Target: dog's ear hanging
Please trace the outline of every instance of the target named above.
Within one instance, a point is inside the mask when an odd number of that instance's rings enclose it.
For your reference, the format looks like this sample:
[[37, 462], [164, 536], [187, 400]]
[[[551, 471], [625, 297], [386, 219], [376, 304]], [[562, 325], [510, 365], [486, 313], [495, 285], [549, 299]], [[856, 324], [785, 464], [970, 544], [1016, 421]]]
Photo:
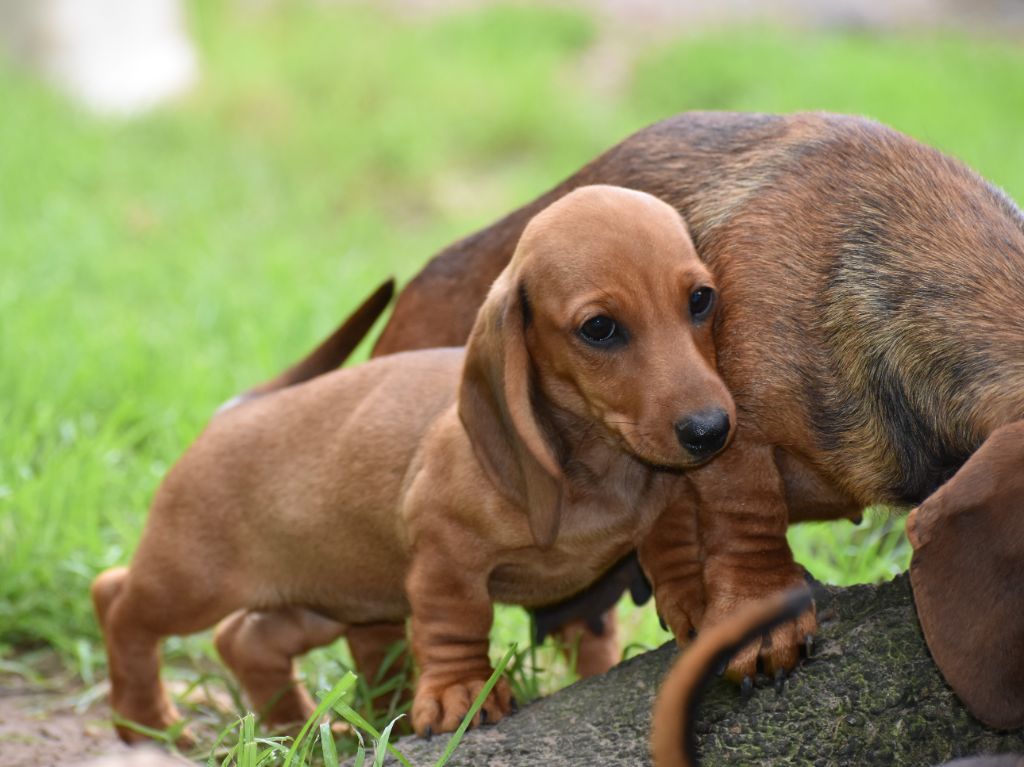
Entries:
[[562, 471], [538, 421], [531, 397], [531, 365], [526, 345], [525, 332], [529, 317], [528, 299], [506, 271], [498, 278], [480, 311], [468, 344], [459, 401], [459, 414], [478, 458], [490, 478], [503, 494], [527, 509], [531, 532], [538, 546], [547, 547], [553, 544], [558, 532], [562, 499]]
[[913, 549], [910, 573], [917, 613], [932, 656], [949, 684], [976, 718], [993, 727], [1008, 729], [1024, 726], [1024, 420], [996, 430], [948, 482], [913, 511], [907, 521], [907, 533]]

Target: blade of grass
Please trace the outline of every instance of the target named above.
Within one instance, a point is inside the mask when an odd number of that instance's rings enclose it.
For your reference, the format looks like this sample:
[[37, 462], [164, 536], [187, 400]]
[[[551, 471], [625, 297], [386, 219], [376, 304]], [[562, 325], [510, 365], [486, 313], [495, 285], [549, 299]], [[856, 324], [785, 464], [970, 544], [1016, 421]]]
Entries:
[[[235, 757], [239, 750], [239, 745], [235, 743], [228, 751], [221, 762], [220, 767], [227, 767], [231, 764], [231, 760]], [[213, 758], [211, 753], [211, 759]]]
[[365, 760], [366, 753], [365, 748], [365, 744], [361, 733], [357, 728], [354, 732], [358, 740], [358, 744], [355, 757], [353, 763], [353, 767], [362, 767]]
[[333, 732], [329, 723], [325, 722], [320, 724], [319, 728], [322, 757], [326, 767], [338, 767], [340, 761], [338, 755], [333, 736]]
[[[239, 718], [222, 729], [218, 734], [212, 746], [209, 751], [209, 755], [206, 763], [207, 767], [216, 767], [217, 764], [216, 755], [217, 750], [231, 732], [242, 723], [242, 719]], [[221, 763], [222, 767], [226, 767], [230, 758], [237, 751], [237, 746], [230, 748], [227, 756]]]
[[375, 751], [373, 767], [383, 767], [383, 763], [389, 746], [389, 742], [392, 730], [395, 724], [402, 717], [395, 717], [385, 728], [375, 747]]
[[377, 675], [372, 681], [376, 684], [387, 678], [388, 674], [392, 669], [393, 663], [407, 650], [407, 643], [404, 641], [398, 641], [393, 643], [387, 650], [385, 655], [378, 669]]
[[[383, 737], [381, 732], [376, 729], [373, 725], [352, 708], [343, 702], [335, 703], [334, 710], [352, 725], [367, 732], [379, 741]], [[396, 759], [397, 759], [406, 767], [414, 767], [404, 755], [392, 745], [388, 745], [388, 749]]]
[[243, 717], [239, 738], [239, 750], [238, 767], [256, 767], [257, 757], [257, 745], [255, 742], [255, 716], [250, 712]]
[[350, 671], [325, 695], [310, 718], [304, 725], [288, 753], [284, 763], [284, 767], [290, 767], [309, 731], [328, 711], [339, 703], [356, 682], [356, 675]]
[[112, 717], [112, 720], [115, 725], [125, 727], [171, 747], [176, 750], [175, 744], [185, 726], [185, 721], [176, 723], [166, 730], [160, 730], [146, 726], [136, 722], [122, 718], [115, 713]]

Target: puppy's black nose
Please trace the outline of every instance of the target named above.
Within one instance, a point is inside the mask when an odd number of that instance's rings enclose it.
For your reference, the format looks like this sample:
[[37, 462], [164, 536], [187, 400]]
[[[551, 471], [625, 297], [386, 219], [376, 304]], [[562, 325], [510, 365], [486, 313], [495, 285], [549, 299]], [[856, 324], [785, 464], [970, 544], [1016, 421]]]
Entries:
[[678, 439], [683, 448], [696, 457], [705, 458], [717, 453], [724, 445], [729, 435], [730, 422], [728, 414], [724, 410], [716, 409], [692, 415], [675, 422], [675, 430]]

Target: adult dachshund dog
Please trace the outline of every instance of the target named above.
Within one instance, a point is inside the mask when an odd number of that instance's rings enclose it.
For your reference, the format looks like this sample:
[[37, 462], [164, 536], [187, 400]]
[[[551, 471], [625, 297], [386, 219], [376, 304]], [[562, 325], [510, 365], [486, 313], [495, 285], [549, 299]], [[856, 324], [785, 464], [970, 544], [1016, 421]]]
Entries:
[[[312, 712], [311, 700], [294, 679], [293, 656], [347, 634], [402, 622], [411, 614], [411, 644], [420, 671], [413, 702], [412, 725], [419, 734], [455, 730], [492, 672], [487, 652], [493, 600], [538, 607], [579, 592], [644, 540], [645, 533], [663, 513], [683, 514], [688, 546], [696, 547], [696, 521], [685, 500], [691, 492], [684, 470], [703, 464], [725, 448], [737, 419], [732, 399], [716, 370], [712, 328], [719, 308], [712, 274], [699, 260], [677, 210], [647, 194], [608, 186], [588, 186], [566, 195], [533, 217], [482, 305], [467, 346], [397, 354], [313, 378], [301, 367], [283, 377], [285, 388], [248, 399], [218, 414], [162, 482], [132, 565], [98, 575], [92, 593], [108, 650], [112, 706], [120, 718], [163, 729], [177, 718], [159, 680], [159, 641], [164, 635], [192, 633], [222, 620], [216, 644], [252, 700], [273, 724], [305, 720]], [[673, 557], [653, 558], [649, 573], [666, 598], [693, 599], [691, 582], [678, 582]], [[511, 708], [510, 689], [503, 679], [492, 690], [476, 720], [497, 721]], [[141, 738], [132, 728], [121, 727], [123, 739]]]
[[[438, 254], [403, 292], [374, 353], [465, 342], [489, 286], [509, 259], [526, 222], [538, 211], [583, 184], [608, 183], [644, 190], [672, 204], [687, 220], [699, 255], [715, 276], [724, 303], [714, 326], [720, 371], [735, 399], [739, 421], [733, 446], [718, 459], [691, 475], [704, 548], [678, 547], [676, 568], [689, 575], [704, 562], [704, 594], [683, 604], [671, 578], [654, 584], [658, 610], [681, 641], [694, 625], [711, 628], [744, 605], [790, 588], [804, 579], [784, 539], [789, 521], [855, 517], [869, 504], [920, 505], [915, 523], [923, 530], [930, 514], [987, 520], [955, 563], [978, 571], [976, 578], [946, 567], [943, 554], [958, 542], [915, 544], [936, 549], [928, 565], [913, 568], [919, 612], [935, 657], [957, 664], [953, 685], [980, 718], [1001, 726], [1024, 723], [1024, 521], [1021, 481], [1024, 465], [1024, 217], [1007, 197], [961, 163], [875, 122], [823, 113], [785, 116], [690, 112], [656, 124], [626, 139], [543, 196]], [[815, 622], [811, 611], [780, 625], [733, 657], [728, 672], [734, 679], [753, 675], [760, 655], [767, 671], [791, 668]], [[651, 538], [668, 544], [676, 537], [675, 525], [690, 515], [679, 510], [658, 520]], [[979, 462], [966, 476], [957, 472], [980, 447]], [[995, 449], [982, 447], [1003, 428], [1011, 430]]]

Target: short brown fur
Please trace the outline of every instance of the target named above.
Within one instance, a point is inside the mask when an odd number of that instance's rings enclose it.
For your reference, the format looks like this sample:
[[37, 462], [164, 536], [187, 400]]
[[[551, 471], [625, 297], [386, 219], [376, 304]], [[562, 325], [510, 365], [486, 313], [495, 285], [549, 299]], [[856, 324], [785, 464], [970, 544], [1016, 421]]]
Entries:
[[[392, 355], [259, 397], [220, 414], [177, 463], [159, 489], [132, 567], [105, 571], [94, 583], [93, 596], [109, 652], [112, 706], [121, 717], [160, 729], [177, 716], [159, 681], [159, 638], [194, 632], [221, 620], [216, 643], [252, 699], [274, 724], [302, 719], [311, 713], [311, 700], [293, 676], [293, 656], [360, 629], [371, 647], [394, 637], [386, 629], [411, 614], [412, 647], [420, 672], [411, 713], [416, 732], [454, 731], [492, 671], [487, 653], [493, 600], [535, 606], [554, 602], [586, 587], [638, 544], [658, 516], [683, 508], [691, 487], [681, 472], [712, 457], [685, 450], [675, 425], [690, 414], [719, 408], [735, 423], [733, 401], [716, 371], [711, 318], [694, 319], [688, 310], [691, 294], [714, 286], [675, 210], [649, 195], [602, 185], [579, 190], [535, 216], [481, 308], [467, 347]], [[595, 347], [581, 339], [580, 327], [597, 314], [615, 318], [627, 340], [614, 349]], [[500, 680], [479, 714], [494, 722], [509, 712], [509, 685]], [[695, 550], [696, 520], [691, 514], [676, 521], [677, 533]], [[656, 586], [672, 597], [672, 581], [653, 560], [648, 568]], [[122, 727], [127, 741], [141, 736]]]

